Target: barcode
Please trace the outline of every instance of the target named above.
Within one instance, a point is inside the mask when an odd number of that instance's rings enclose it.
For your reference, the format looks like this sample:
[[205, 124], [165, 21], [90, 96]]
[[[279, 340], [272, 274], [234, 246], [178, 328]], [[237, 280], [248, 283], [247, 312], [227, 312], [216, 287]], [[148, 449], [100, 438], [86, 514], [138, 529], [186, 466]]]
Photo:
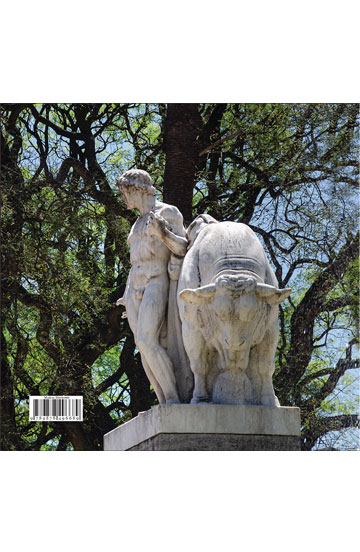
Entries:
[[83, 396], [29, 396], [29, 421], [83, 421]]

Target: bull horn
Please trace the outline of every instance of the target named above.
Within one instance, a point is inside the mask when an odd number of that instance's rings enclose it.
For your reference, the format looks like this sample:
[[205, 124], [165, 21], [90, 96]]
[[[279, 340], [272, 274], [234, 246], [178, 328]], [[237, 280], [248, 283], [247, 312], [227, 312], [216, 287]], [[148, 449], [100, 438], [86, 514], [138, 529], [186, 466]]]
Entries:
[[291, 288], [278, 289], [276, 287], [265, 284], [258, 283], [256, 287], [255, 292], [258, 298], [262, 300], [271, 305], [276, 305], [284, 301], [290, 294], [292, 290]]
[[179, 297], [186, 302], [192, 304], [197, 305], [201, 305], [212, 302], [215, 294], [216, 288], [215, 284], [210, 284], [199, 288], [191, 289], [184, 289], [179, 293]]

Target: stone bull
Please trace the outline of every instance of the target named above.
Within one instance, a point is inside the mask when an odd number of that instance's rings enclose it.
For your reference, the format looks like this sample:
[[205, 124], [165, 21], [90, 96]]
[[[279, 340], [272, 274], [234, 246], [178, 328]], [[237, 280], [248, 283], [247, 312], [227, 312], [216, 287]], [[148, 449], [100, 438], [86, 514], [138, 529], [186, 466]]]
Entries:
[[252, 230], [245, 224], [230, 222], [217, 222], [209, 217], [199, 216], [188, 229], [190, 248], [184, 260], [178, 284], [178, 303], [184, 343], [194, 377], [194, 389], [192, 403], [211, 402], [223, 404], [257, 404], [269, 406], [280, 406], [272, 385], [272, 377], [275, 367], [274, 358], [278, 340], [278, 305], [290, 295], [291, 289], [278, 289], [278, 283], [267, 259], [262, 245]]

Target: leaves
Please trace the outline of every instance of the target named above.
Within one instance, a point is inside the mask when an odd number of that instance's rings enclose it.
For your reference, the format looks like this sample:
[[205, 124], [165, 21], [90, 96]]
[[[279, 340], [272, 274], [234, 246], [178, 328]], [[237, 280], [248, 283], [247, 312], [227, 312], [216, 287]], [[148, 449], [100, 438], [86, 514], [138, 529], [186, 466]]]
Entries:
[[[358, 372], [356, 353], [358, 325], [358, 261], [357, 240], [358, 106], [350, 104], [21, 104], [1, 106], [2, 208], [2, 294], [3, 346], [2, 369], [3, 449], [100, 449], [105, 432], [154, 404], [154, 394], [144, 374], [127, 321], [121, 318], [123, 308], [114, 304], [122, 295], [130, 266], [127, 236], [135, 215], [123, 205], [115, 183], [118, 174], [133, 167], [149, 170], [159, 193], [185, 213], [187, 218], [206, 211], [218, 219], [249, 223], [264, 245], [281, 287], [293, 287], [293, 294], [280, 308], [280, 337], [274, 383], [283, 403], [302, 407], [304, 449], [316, 446], [336, 429], [350, 428], [358, 407], [355, 389]], [[84, 425], [28, 423], [27, 400], [28, 394], [84, 394], [85, 420]]]

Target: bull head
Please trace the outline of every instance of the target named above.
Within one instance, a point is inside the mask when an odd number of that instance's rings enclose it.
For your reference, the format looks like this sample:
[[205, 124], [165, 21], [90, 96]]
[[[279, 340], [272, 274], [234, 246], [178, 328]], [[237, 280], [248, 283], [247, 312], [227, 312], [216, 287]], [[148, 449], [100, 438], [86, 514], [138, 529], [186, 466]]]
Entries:
[[225, 289], [231, 294], [235, 296], [239, 296], [243, 294], [248, 294], [254, 291], [258, 299], [271, 305], [277, 305], [286, 299], [291, 294], [291, 288], [280, 289], [266, 284], [258, 283], [253, 279], [237, 278], [233, 276], [222, 276], [215, 282], [202, 287], [193, 289], [184, 289], [179, 293], [179, 297], [187, 303], [199, 306], [204, 304], [213, 302], [217, 288]]

